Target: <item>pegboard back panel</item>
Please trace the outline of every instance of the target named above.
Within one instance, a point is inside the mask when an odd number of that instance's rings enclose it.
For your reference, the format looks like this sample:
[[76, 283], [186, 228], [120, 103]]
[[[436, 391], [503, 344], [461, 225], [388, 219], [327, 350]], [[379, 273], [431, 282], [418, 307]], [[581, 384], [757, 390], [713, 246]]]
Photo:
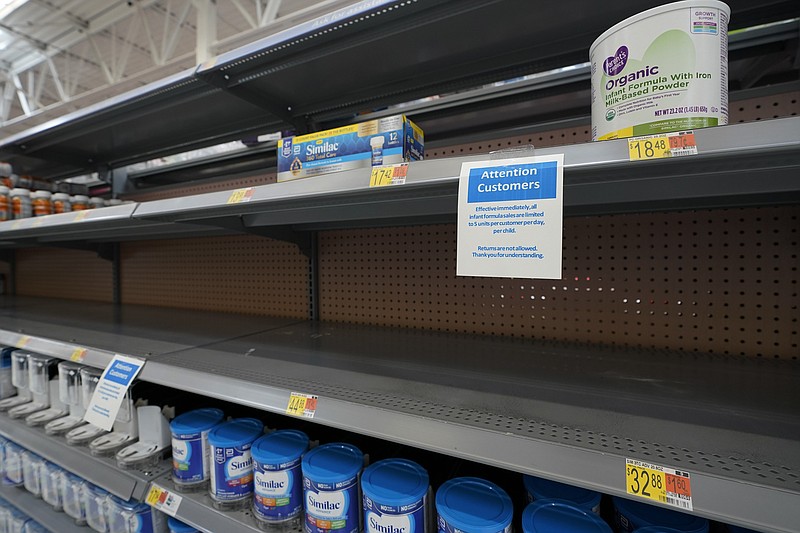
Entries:
[[122, 244], [121, 294], [123, 303], [306, 319], [309, 315], [309, 261], [295, 245], [255, 236], [233, 236], [132, 242]]
[[16, 289], [18, 295], [105, 302], [109, 303], [113, 301], [113, 284], [112, 263], [97, 256], [96, 252], [77, 250], [50, 248], [25, 248], [16, 250]]
[[449, 225], [331, 231], [320, 234], [320, 295], [322, 319], [364, 324], [411, 327], [450, 332], [482, 334], [748, 356], [798, 358], [798, 235], [800, 206], [566, 218], [564, 222], [563, 275], [561, 280], [538, 280], [455, 277], [456, 227]]

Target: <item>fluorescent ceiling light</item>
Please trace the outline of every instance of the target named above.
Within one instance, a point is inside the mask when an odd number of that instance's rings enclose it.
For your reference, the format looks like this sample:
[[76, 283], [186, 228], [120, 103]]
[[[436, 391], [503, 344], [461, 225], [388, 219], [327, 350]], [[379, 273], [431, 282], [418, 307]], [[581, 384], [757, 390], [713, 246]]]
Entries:
[[29, 1], [27, 0], [0, 0], [0, 21], [6, 17], [18, 8]]

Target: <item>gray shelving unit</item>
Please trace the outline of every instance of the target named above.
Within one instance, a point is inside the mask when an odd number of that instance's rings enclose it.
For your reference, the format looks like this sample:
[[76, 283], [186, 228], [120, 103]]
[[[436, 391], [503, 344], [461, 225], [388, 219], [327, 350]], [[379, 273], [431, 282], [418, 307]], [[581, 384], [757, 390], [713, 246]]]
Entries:
[[130, 469], [120, 470], [113, 459], [97, 457], [93, 456], [87, 447], [76, 447], [67, 445], [64, 439], [47, 435], [43, 429], [29, 427], [22, 421], [12, 419], [3, 413], [0, 417], [0, 435], [89, 481], [104, 488], [111, 493], [125, 500], [141, 500], [145, 497], [151, 481], [167, 473], [171, 468], [171, 461], [163, 461], [156, 466], [145, 470]]
[[[788, 533], [800, 522], [800, 417], [796, 408], [796, 391], [800, 385], [800, 374], [791, 362], [500, 339], [310, 322], [275, 324], [250, 333], [221, 324], [213, 331], [190, 321], [175, 334], [185, 340], [150, 356], [139, 377], [144, 380], [277, 413], [285, 413], [292, 391], [319, 396], [315, 422], [594, 489], [613, 495], [625, 496], [625, 458], [637, 459], [691, 472], [695, 514], [761, 530]], [[165, 330], [140, 321], [148, 314], [144, 308], [115, 325], [118, 344], [103, 349], [136, 356], [145, 346], [128, 342], [137, 337], [164, 342]], [[81, 337], [94, 329], [102, 334], [107, 322], [79, 314], [50, 335]], [[12, 318], [16, 326], [33, 333], [50, 319], [23, 305], [24, 319], [5, 308], [3, 323]], [[502, 355], [486, 359], [485, 353]]]
[[72, 518], [61, 512], [56, 511], [48, 504], [42, 500], [34, 496], [23, 489], [19, 488], [0, 485], [0, 496], [21, 511], [33, 518], [40, 524], [49, 531], [53, 533], [87, 533], [91, 531], [88, 527], [76, 525]]

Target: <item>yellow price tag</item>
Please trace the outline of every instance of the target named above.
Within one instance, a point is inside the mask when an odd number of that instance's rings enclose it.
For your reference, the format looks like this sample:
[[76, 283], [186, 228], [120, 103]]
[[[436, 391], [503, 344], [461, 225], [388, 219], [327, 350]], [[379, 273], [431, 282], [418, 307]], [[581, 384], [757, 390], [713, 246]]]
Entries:
[[246, 188], [234, 190], [230, 195], [226, 203], [229, 204], [234, 204], [238, 203], [249, 202], [252, 197], [254, 193], [254, 187], [249, 187], [251, 188]]
[[393, 165], [374, 167], [372, 169], [370, 179], [370, 187], [375, 187], [402, 184], [405, 183], [408, 171], [408, 163], [401, 163]]
[[147, 495], [146, 499], [146, 503], [151, 506], [156, 506], [161, 499], [162, 495], [165, 495], [166, 491], [155, 485], [152, 485]]
[[182, 497], [158, 486], [152, 483], [145, 500], [148, 505], [169, 515], [175, 517], [179, 508], [182, 498]]
[[318, 397], [316, 396], [293, 392], [290, 395], [289, 402], [285, 413], [294, 416], [309, 418], [313, 418], [316, 411]]
[[86, 355], [88, 349], [76, 347], [73, 351], [69, 359], [74, 362], [82, 362]]
[[27, 345], [30, 340], [30, 336], [24, 335], [19, 338], [19, 339], [16, 344], [17, 348], [23, 348]]
[[690, 476], [689, 472], [679, 471], [669, 468], [632, 459], [626, 459], [626, 469], [625, 473], [626, 485], [626, 493], [685, 510], [692, 511], [692, 497]]
[[628, 141], [629, 157], [630, 161], [639, 160], [654, 159], [670, 157], [670, 144], [666, 135], [664, 136], [651, 136], [630, 138]]
[[88, 210], [79, 210], [81, 211], [77, 211], [73, 219], [73, 222], [77, 222], [82, 221], [87, 217], [90, 211]]

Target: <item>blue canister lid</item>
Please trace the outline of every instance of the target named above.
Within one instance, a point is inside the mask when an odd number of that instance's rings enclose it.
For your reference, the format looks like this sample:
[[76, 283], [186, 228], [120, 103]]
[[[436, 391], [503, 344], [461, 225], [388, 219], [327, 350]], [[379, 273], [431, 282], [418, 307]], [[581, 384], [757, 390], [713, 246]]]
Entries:
[[276, 465], [293, 461], [299, 459], [308, 450], [309, 444], [309, 438], [304, 432], [296, 430], [279, 430], [264, 436], [257, 439], [251, 448], [251, 453], [254, 460], [261, 464]]
[[170, 424], [170, 429], [173, 434], [191, 434], [209, 430], [223, 421], [224, 415], [222, 410], [215, 408], [203, 408], [190, 411], [177, 416]]
[[109, 495], [109, 492], [102, 488], [89, 482], [85, 482], [86, 484], [86, 488], [97, 496], [104, 496], [102, 497]]
[[172, 517], [168, 517], [168, 526], [171, 533], [196, 533], [198, 530], [195, 528], [176, 519]]
[[113, 495], [109, 495], [115, 505], [119, 508], [124, 510], [133, 512], [140, 513], [144, 511], [150, 510], [150, 506], [147, 504], [142, 502], [138, 502], [134, 500], [128, 501], [122, 499]]
[[208, 440], [210, 444], [216, 447], [229, 448], [238, 447], [253, 442], [260, 436], [263, 431], [263, 423], [257, 419], [251, 418], [239, 418], [221, 424], [213, 428], [208, 435]]
[[574, 504], [579, 507], [587, 509], [592, 509], [601, 503], [601, 494], [598, 492], [534, 476], [524, 475], [523, 482], [526, 490], [532, 495], [534, 500], [547, 499], [556, 499], [566, 501]]
[[523, 533], [612, 533], [611, 528], [599, 517], [589, 510], [559, 499], [538, 499], [531, 503], [524, 509], [522, 517], [522, 525]]
[[649, 526], [655, 526], [670, 527], [684, 533], [707, 533], [709, 529], [708, 519], [695, 516], [640, 502], [617, 497], [613, 497], [614, 507], [618, 512], [628, 518], [634, 529]]
[[427, 471], [415, 462], [403, 459], [386, 459], [375, 463], [366, 468], [362, 475], [361, 482], [363, 493], [378, 504], [396, 507], [416, 503], [424, 497], [428, 490], [430, 482]]
[[510, 498], [504, 490], [490, 482], [479, 478], [464, 477], [452, 479], [444, 483], [437, 491], [435, 501], [437, 513], [448, 523], [456, 528], [473, 533], [495, 533], [504, 529], [511, 523], [513, 512], [513, 506]]
[[302, 469], [303, 475], [318, 483], [336, 483], [345, 481], [357, 475], [363, 467], [363, 454], [357, 447], [344, 443], [331, 443], [316, 447], [305, 454], [302, 460]]
[[679, 529], [674, 529], [670, 527], [654, 526], [649, 526], [645, 527], [641, 527], [632, 533], [684, 533]]

